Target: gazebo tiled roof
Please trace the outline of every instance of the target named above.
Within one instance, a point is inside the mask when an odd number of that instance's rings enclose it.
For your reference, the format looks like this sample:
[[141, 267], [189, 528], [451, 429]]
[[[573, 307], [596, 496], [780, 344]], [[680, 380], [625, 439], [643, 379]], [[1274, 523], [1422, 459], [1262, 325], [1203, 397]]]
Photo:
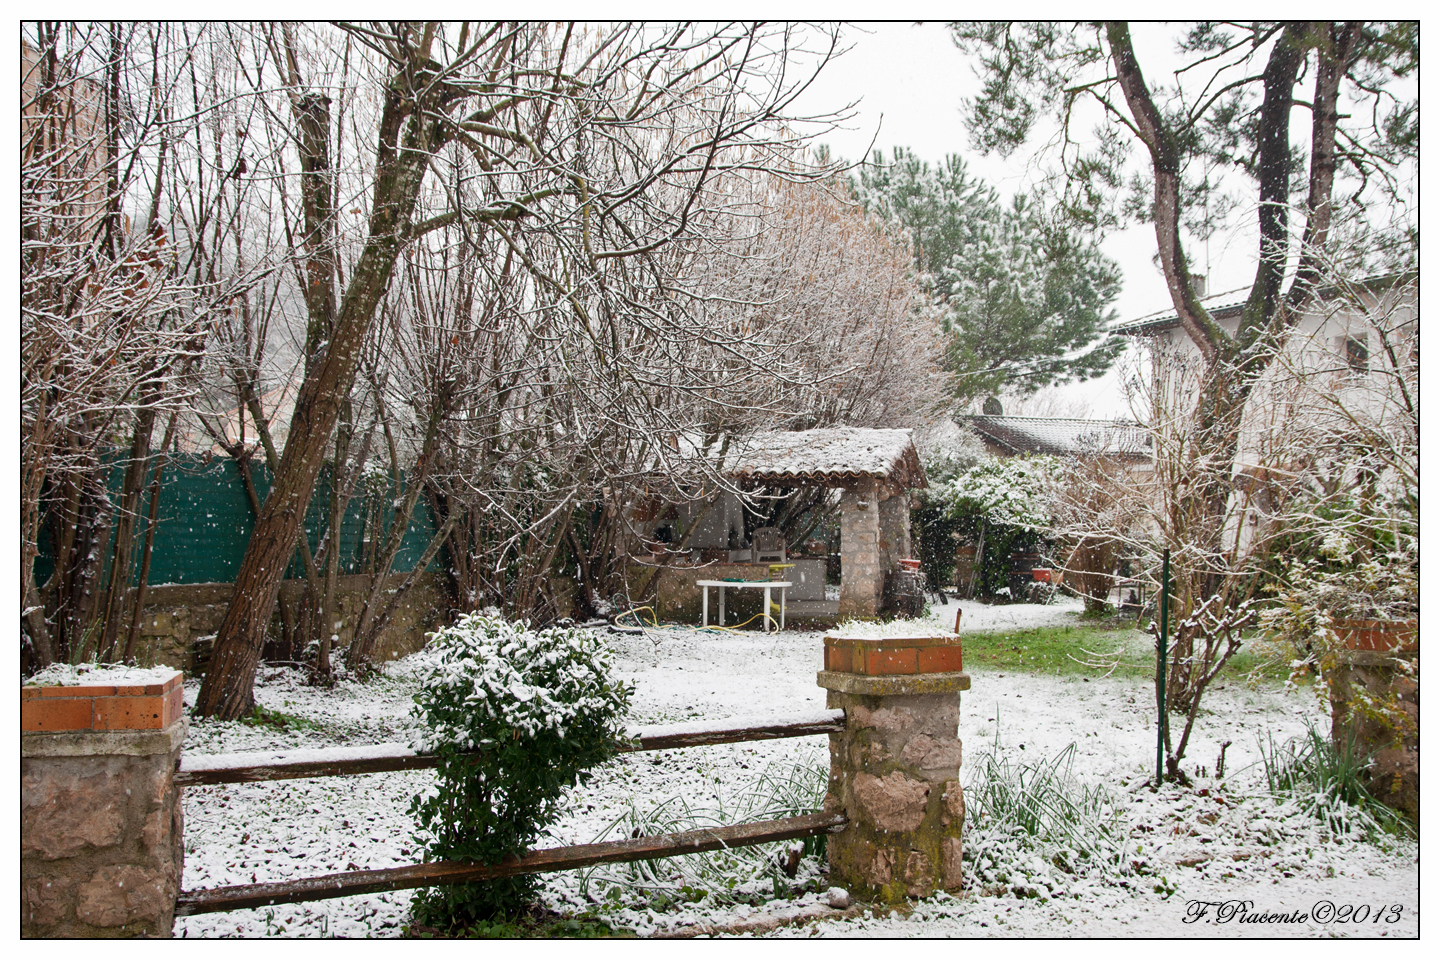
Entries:
[[830, 427], [800, 431], [759, 433], [748, 438], [726, 474], [732, 478], [782, 485], [847, 486], [861, 480], [876, 480], [895, 490], [927, 487], [927, 481], [909, 429], [881, 429], [846, 427]]

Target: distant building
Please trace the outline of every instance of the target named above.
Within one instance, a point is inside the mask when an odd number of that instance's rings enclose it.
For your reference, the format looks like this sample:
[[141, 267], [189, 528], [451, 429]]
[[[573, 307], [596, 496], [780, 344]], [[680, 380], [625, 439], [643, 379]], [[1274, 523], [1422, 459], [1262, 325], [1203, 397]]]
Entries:
[[[1276, 463], [1264, 463], [1266, 438], [1274, 428], [1274, 417], [1282, 405], [1299, 403], [1302, 393], [1327, 392], [1378, 416], [1388, 393], [1380, 373], [1390, 366], [1390, 351], [1396, 351], [1395, 362], [1418, 367], [1418, 284], [1415, 274], [1369, 277], [1347, 286], [1323, 288], [1306, 308], [1285, 338], [1279, 357], [1270, 364], [1252, 392], [1241, 440], [1237, 474], [1255, 474], [1276, 468]], [[1172, 308], [1112, 326], [1113, 333], [1145, 339], [1158, 349], [1151, 351], [1156, 373], [1166, 359], [1199, 368], [1200, 350], [1188, 336]], [[1218, 325], [1232, 335], [1237, 331], [1249, 290], [1239, 289], [1204, 297], [1201, 303]], [[1198, 384], [1198, 377], [1192, 377], [1189, 386]]]
[[[1418, 279], [1415, 274], [1376, 276], [1321, 289], [1290, 328], [1248, 396], [1231, 480], [1242, 499], [1229, 524], [1243, 524], [1243, 531], [1232, 543], [1247, 543], [1264, 518], [1279, 509], [1297, 483], [1321, 470], [1337, 470], [1321, 462], [1365, 431], [1401, 425], [1393, 418], [1414, 416], [1398, 389], [1399, 382], [1418, 376]], [[1184, 398], [1199, 389], [1204, 371], [1200, 350], [1171, 309], [1112, 326], [1114, 333], [1144, 339], [1151, 347], [1152, 375], [1165, 384], [1178, 419], [1168, 424], [1169, 444], [1182, 443], [1177, 434], [1188, 430]], [[1232, 335], [1237, 332], [1249, 291], [1243, 288], [1204, 297], [1200, 303], [1219, 326]], [[1156, 425], [1154, 443], [1167, 443]], [[1338, 474], [1323, 482], [1344, 482]]]
[[961, 418], [984, 442], [987, 452], [999, 457], [1035, 454], [1060, 456], [1099, 457], [1121, 461], [1148, 462], [1151, 458], [1151, 440], [1148, 429], [1134, 421], [975, 415]]
[[27, 240], [51, 239], [60, 244], [91, 236], [107, 210], [105, 122], [105, 94], [100, 84], [86, 77], [68, 75], [75, 65], [63, 59], [51, 60], [21, 40], [21, 88], [20, 129], [23, 196], [47, 204], [44, 218], [37, 218], [33, 211], [30, 218], [32, 230], [37, 222], [46, 224], [52, 234]]
[[[736, 492], [722, 489], [688, 502], [667, 505], [657, 498], [639, 503], [629, 516], [631, 530], [641, 546], [639, 561], [666, 567], [656, 584], [663, 616], [686, 619], [698, 613], [700, 594], [693, 582], [705, 578], [769, 579], [774, 558], [785, 564], [784, 578], [794, 583], [789, 593], [790, 615], [819, 620], [878, 615], [885, 601], [887, 580], [912, 553], [909, 491], [926, 488], [928, 482], [909, 429], [877, 429], [837, 426], [800, 431], [765, 432], [737, 438], [719, 466], [721, 474], [739, 490], [761, 488], [798, 495], [810, 491], [816, 511], [838, 513], [838, 555], [831, 557], [825, 543], [815, 538], [787, 544], [775, 528], [764, 528], [767, 542], [762, 545], [759, 529], [747, 533], [746, 506]], [[839, 589], [830, 597], [826, 585], [831, 572], [839, 572]]]

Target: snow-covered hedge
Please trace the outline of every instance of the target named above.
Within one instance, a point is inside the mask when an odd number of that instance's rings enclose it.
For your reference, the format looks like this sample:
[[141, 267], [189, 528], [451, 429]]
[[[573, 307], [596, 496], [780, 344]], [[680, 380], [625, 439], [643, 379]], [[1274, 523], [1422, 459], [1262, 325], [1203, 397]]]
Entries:
[[1058, 484], [1064, 475], [1063, 462], [1047, 455], [986, 460], [963, 472], [938, 492], [938, 497], [946, 504], [950, 515], [972, 514], [986, 517], [991, 524], [1003, 524], [1037, 530], [1049, 527]]
[[[527, 623], [514, 624], [482, 614], [470, 614], [434, 635], [427, 650], [429, 664], [415, 710], [425, 729], [415, 746], [441, 756], [436, 793], [416, 796], [413, 807], [430, 859], [496, 863], [509, 854], [523, 854], [555, 820], [564, 790], [588, 778], [588, 770], [613, 756], [624, 733], [632, 688], [612, 677], [612, 654], [599, 634], [579, 629], [530, 630]], [[488, 882], [436, 888], [415, 899], [416, 918], [422, 922], [455, 930], [517, 909], [534, 893], [534, 877], [518, 877]]]

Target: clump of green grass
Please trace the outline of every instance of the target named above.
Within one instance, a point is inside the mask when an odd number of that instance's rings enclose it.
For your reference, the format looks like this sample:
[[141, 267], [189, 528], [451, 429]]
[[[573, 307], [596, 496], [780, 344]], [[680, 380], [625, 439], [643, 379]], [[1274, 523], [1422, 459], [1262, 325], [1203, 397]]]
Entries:
[[320, 730], [320, 725], [312, 720], [275, 710], [270, 710], [256, 703], [251, 712], [241, 717], [240, 722], [250, 726], [275, 729], [281, 731]]
[[966, 791], [967, 802], [975, 812], [973, 826], [1025, 837], [1073, 857], [1098, 864], [1112, 862], [1120, 853], [1125, 838], [1118, 824], [1115, 800], [1103, 786], [1082, 784], [1071, 774], [1076, 747], [1073, 742], [1053, 758], [1038, 758], [1032, 761], [1013, 761], [1009, 754], [999, 749], [981, 755]]
[[1094, 610], [1086, 609], [1079, 614], [1080, 622], [1104, 623], [1117, 622], [1120, 618], [1113, 605], [1106, 604], [1102, 609]]
[[1356, 834], [1372, 841], [1384, 835], [1410, 836], [1414, 832], [1404, 818], [1375, 799], [1364, 784], [1364, 774], [1371, 764], [1371, 757], [1364, 752], [1353, 738], [1337, 746], [1310, 724], [1305, 735], [1277, 744], [1269, 733], [1259, 747], [1269, 792], [1278, 799], [1291, 800], [1337, 835]]
[[[1153, 677], [1155, 668], [1154, 640], [1139, 629], [1113, 626], [1113, 620], [1101, 624], [1053, 626], [1014, 631], [972, 632], [962, 634], [966, 669], [1044, 673], [1053, 675]], [[1226, 665], [1219, 677], [1223, 679], [1242, 679], [1250, 676], [1283, 682], [1288, 672], [1261, 651], [1251, 650], [1248, 644]]]
[[[970, 815], [963, 855], [967, 863], [965, 886], [988, 895], [1046, 899], [1070, 895], [1077, 878], [1149, 875], [1153, 870], [1144, 859], [1134, 861], [1121, 801], [1103, 784], [1084, 784], [1071, 773], [1076, 750], [1073, 743], [1052, 758], [1019, 759], [1002, 751], [997, 741], [994, 751], [974, 758], [965, 788]], [[1168, 881], [1160, 877], [1153, 879], [1160, 891]]]

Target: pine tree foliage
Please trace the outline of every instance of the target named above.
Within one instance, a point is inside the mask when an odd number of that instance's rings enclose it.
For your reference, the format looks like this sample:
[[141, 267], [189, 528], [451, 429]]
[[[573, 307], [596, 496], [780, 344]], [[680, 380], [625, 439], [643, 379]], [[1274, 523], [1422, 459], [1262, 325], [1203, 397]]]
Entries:
[[902, 225], [912, 235], [918, 262], [939, 302], [946, 343], [944, 365], [950, 375], [952, 392], [963, 402], [1001, 391], [1029, 394], [1045, 386], [1097, 376], [1106, 371], [1123, 345], [1106, 334], [1114, 313], [1106, 308], [1120, 292], [1120, 269], [1097, 246], [1051, 217], [1039, 203], [1022, 195], [1003, 205], [995, 191], [970, 175], [959, 155], [949, 155], [935, 168], [900, 146], [888, 164], [878, 151], [860, 173], [858, 191], [877, 213]]

